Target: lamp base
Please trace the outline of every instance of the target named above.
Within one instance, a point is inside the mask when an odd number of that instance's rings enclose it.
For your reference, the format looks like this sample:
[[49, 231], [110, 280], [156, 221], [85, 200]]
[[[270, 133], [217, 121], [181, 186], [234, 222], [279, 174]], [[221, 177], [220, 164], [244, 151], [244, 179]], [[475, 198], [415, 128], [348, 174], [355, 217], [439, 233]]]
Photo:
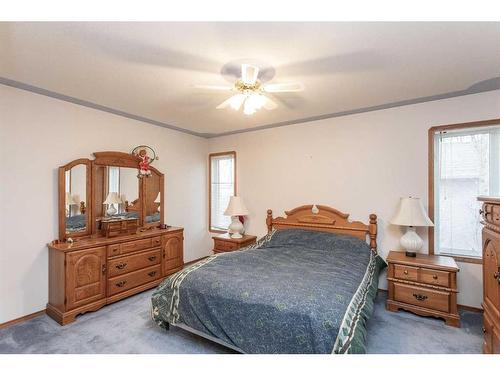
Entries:
[[237, 239], [242, 238], [242, 233], [244, 228], [238, 216], [232, 216], [232, 220], [228, 230], [229, 233], [231, 238]]
[[410, 226], [407, 229], [406, 233], [401, 237], [400, 242], [401, 246], [406, 250], [406, 256], [411, 257], [416, 257], [416, 253], [421, 249], [423, 245], [423, 241], [416, 232], [415, 228]]
[[110, 204], [106, 212], [107, 215], [110, 216], [111, 216], [117, 213], [117, 211], [113, 204]]

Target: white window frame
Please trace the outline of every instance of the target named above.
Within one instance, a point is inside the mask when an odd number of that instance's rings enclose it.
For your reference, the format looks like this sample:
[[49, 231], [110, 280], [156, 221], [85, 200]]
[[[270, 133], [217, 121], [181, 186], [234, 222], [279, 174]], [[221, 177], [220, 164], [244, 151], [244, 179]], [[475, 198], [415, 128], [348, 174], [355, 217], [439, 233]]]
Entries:
[[209, 205], [208, 219], [209, 231], [213, 233], [223, 233], [227, 232], [227, 228], [220, 228], [212, 226], [212, 211], [213, 207], [212, 196], [212, 161], [214, 158], [218, 158], [226, 156], [233, 158], [233, 195], [237, 195], [237, 172], [236, 151], [228, 151], [226, 152], [213, 153], [209, 154], [208, 162], [209, 166], [208, 170], [209, 170], [208, 174], [209, 182], [208, 180], [209, 189], [208, 193]]
[[[481, 121], [470, 123], [456, 124], [432, 127], [429, 130], [429, 215], [435, 224], [439, 226], [439, 209], [438, 205], [439, 199], [438, 184], [434, 182], [439, 180], [439, 150], [440, 152], [439, 137], [440, 133], [444, 133], [449, 132], [457, 136], [462, 135], [475, 134], [483, 132], [489, 132], [495, 128], [500, 129], [500, 118], [493, 120]], [[449, 255], [460, 261], [472, 263], [482, 263], [481, 257], [462, 255], [449, 254], [444, 252], [440, 252], [437, 245], [439, 244], [438, 231], [433, 228], [429, 228], [429, 253], [439, 255]], [[496, 153], [500, 152], [499, 148], [494, 147], [490, 147], [490, 176], [495, 176], [494, 171], [498, 171], [500, 167]], [[491, 177], [490, 182], [490, 191], [498, 191], [498, 187], [493, 186], [497, 181]], [[497, 138], [496, 142], [500, 141]], [[490, 145], [492, 143], [490, 138]]]

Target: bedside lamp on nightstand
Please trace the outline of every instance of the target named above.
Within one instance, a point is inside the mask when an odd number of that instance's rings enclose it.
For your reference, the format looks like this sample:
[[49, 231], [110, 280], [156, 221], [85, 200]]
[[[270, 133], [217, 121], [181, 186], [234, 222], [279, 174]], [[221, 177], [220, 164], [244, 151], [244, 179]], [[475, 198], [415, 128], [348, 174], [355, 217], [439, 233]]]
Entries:
[[406, 256], [411, 257], [415, 257], [417, 251], [421, 249], [424, 242], [416, 232], [415, 227], [420, 226], [428, 227], [433, 226], [433, 222], [429, 219], [419, 198], [409, 197], [407, 198], [401, 198], [397, 212], [390, 222], [393, 225], [407, 226], [407, 232], [400, 238], [400, 243], [406, 251]]
[[235, 196], [231, 196], [230, 201], [227, 208], [224, 213], [225, 216], [231, 216], [232, 221], [228, 229], [231, 238], [237, 239], [242, 237], [243, 229], [244, 229], [243, 225], [239, 219], [239, 216], [243, 216], [248, 215], [248, 211], [245, 206], [241, 197]]

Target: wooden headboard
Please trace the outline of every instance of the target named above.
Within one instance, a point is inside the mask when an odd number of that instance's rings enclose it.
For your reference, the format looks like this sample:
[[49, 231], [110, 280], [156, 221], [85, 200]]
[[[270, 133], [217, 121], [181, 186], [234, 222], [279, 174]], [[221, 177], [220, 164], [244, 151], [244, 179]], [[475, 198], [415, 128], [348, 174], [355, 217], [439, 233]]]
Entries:
[[370, 247], [376, 251], [377, 245], [376, 239], [377, 233], [377, 217], [374, 213], [369, 215], [369, 225], [365, 224], [359, 221], [350, 222], [348, 219], [349, 215], [341, 212], [334, 208], [321, 205], [304, 205], [285, 212], [287, 218], [281, 217], [273, 218], [272, 210], [268, 208], [266, 221], [268, 232], [270, 232], [274, 229], [286, 229], [295, 228], [322, 231], [348, 235], [356, 237], [366, 241], [368, 235]]

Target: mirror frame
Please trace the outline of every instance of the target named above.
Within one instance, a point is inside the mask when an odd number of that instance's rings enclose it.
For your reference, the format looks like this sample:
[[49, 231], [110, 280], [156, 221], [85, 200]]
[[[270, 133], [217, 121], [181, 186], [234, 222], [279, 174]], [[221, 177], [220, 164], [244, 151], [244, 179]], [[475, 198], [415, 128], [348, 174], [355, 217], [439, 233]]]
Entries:
[[[81, 237], [90, 235], [92, 230], [91, 225], [91, 207], [93, 203], [92, 198], [92, 161], [88, 159], [82, 158], [81, 159], [77, 159], [63, 166], [59, 167], [59, 181], [58, 186], [59, 190], [58, 194], [59, 214], [59, 239], [64, 240], [70, 237]], [[72, 233], [70, 234], [66, 233], [66, 216], [65, 193], [66, 192], [65, 185], [66, 178], [65, 177], [65, 172], [78, 165], [85, 165], [86, 169], [86, 230], [84, 231]]]
[[[140, 158], [136, 155], [115, 151], [104, 151], [100, 152], [94, 152], [95, 160], [83, 159], [77, 159], [59, 168], [59, 240], [64, 241], [69, 237], [80, 237], [85, 236], [98, 235], [98, 231], [96, 226], [94, 208], [94, 191], [96, 191], [94, 176], [94, 168], [97, 166], [110, 166], [134, 168], [138, 170]], [[85, 164], [87, 167], [86, 185], [87, 209], [87, 227], [86, 231], [76, 233], [70, 236], [66, 234], [65, 219], [65, 171], [78, 164]], [[164, 224], [165, 212], [164, 174], [154, 167], [150, 166], [151, 172], [159, 177], [160, 181], [160, 222], [149, 223], [145, 223], [146, 210], [145, 199], [145, 180], [149, 177], [138, 178], [138, 185], [139, 199], [141, 206], [139, 221], [140, 230], [162, 226]]]

